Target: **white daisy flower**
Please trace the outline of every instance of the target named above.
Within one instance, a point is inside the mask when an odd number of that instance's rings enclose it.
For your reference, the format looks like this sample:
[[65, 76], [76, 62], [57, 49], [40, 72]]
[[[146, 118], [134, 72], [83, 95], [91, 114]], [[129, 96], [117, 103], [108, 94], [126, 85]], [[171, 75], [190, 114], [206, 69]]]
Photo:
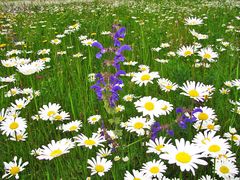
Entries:
[[37, 155], [37, 159], [42, 160], [52, 160], [52, 159], [60, 156], [64, 154], [69, 153], [69, 150], [73, 148], [75, 146], [71, 139], [67, 139], [65, 138], [58, 141], [52, 140], [47, 146], [43, 145], [39, 150], [39, 154]]
[[173, 83], [169, 80], [164, 78], [160, 78], [159, 80], [158, 78], [158, 84], [160, 87], [160, 89], [166, 92], [175, 91], [178, 87], [179, 86], [175, 83]]
[[203, 24], [203, 20], [199, 18], [195, 17], [189, 17], [185, 19], [185, 25], [190, 25], [191, 26], [195, 25], [199, 25]]
[[101, 115], [93, 115], [91, 116], [87, 119], [90, 124], [94, 124], [100, 120], [101, 119]]
[[93, 132], [92, 137], [89, 138], [83, 134], [81, 134], [75, 137], [74, 138], [75, 144], [76, 142], [78, 146], [84, 146], [90, 149], [92, 149], [93, 146], [97, 147], [98, 146], [105, 146], [102, 143], [106, 141], [104, 139], [100, 134], [94, 133]]
[[1, 132], [2, 130], [2, 134], [6, 134], [6, 136], [13, 135], [16, 133], [18, 134], [19, 133], [24, 132], [27, 127], [27, 124], [25, 119], [20, 117], [15, 117], [17, 118], [12, 117], [8, 117], [8, 118], [1, 122], [0, 127]]
[[145, 85], [145, 86], [149, 83], [154, 83], [152, 82], [155, 78], [159, 78], [159, 76], [158, 72], [150, 72], [146, 70], [146, 71], [135, 73], [131, 80], [133, 82], [134, 82], [140, 86]]
[[186, 96], [188, 96], [193, 99], [197, 101], [202, 101], [204, 100], [204, 96], [207, 94], [207, 90], [204, 84], [199, 82], [196, 83], [195, 81], [186, 81], [188, 82], [184, 83], [182, 87], [180, 87], [184, 92], [179, 93], [182, 94]]
[[149, 180], [153, 179], [151, 177], [146, 175], [144, 172], [136, 170], [133, 169], [132, 171], [132, 175], [129, 171], [126, 171], [124, 176], [124, 180]]
[[104, 158], [102, 158], [98, 156], [96, 158], [88, 159], [87, 164], [88, 162], [89, 166], [87, 168], [91, 170], [91, 175], [98, 174], [100, 176], [102, 176], [111, 169], [112, 165], [112, 162], [111, 161]]
[[10, 163], [4, 162], [4, 165], [5, 173], [2, 177], [3, 179], [7, 177], [9, 178], [13, 176], [17, 179], [19, 179], [19, 173], [23, 171], [28, 164], [28, 162], [26, 162], [22, 163], [22, 158], [19, 159], [19, 161], [16, 155], [13, 160], [14, 161], [8, 162]]
[[53, 120], [55, 115], [58, 114], [61, 108], [62, 107], [58, 104], [49, 102], [48, 105], [43, 105], [43, 106], [38, 113], [41, 119], [44, 120]]
[[150, 129], [150, 125], [149, 122], [147, 122], [146, 118], [140, 117], [133, 117], [129, 119], [127, 125], [126, 130], [131, 132], [135, 132], [139, 135], [144, 135], [146, 130], [149, 130]]
[[182, 137], [180, 140], [176, 139], [175, 141], [176, 145], [176, 147], [171, 145], [167, 146], [167, 148], [165, 154], [162, 154], [161, 153], [160, 158], [167, 160], [169, 164], [175, 164], [178, 166], [180, 166], [181, 171], [191, 171], [195, 176], [195, 169], [199, 168], [198, 167], [197, 165], [207, 165], [207, 162], [201, 159], [202, 158], [205, 156], [201, 155], [202, 151], [202, 150], [197, 147], [196, 145], [192, 144], [191, 145], [189, 141], [185, 141]]
[[213, 48], [207, 47], [209, 48], [204, 48], [199, 51], [198, 53], [201, 58], [202, 56], [202, 59], [205, 59], [209, 61], [209, 62], [213, 62], [217, 61], [214, 59], [218, 58], [218, 54], [211, 49]]
[[194, 47], [192, 46], [182, 46], [177, 52], [178, 55], [181, 56], [186, 57], [190, 56], [194, 54]]
[[153, 98], [150, 96], [146, 96], [148, 97], [144, 97], [140, 99], [134, 103], [136, 108], [138, 112], [142, 112], [143, 114], [143, 116], [145, 116], [149, 115], [152, 120], [155, 115], [155, 117], [159, 117], [160, 114], [161, 116], [161, 111], [159, 111], [161, 107], [161, 104], [157, 98]]
[[215, 170], [216, 174], [221, 178], [228, 179], [233, 179], [237, 174], [238, 176], [239, 171], [234, 163], [230, 161], [217, 161], [216, 163]]
[[153, 178], [156, 177], [156, 178], [161, 179], [161, 178], [166, 171], [167, 167], [161, 160], [156, 161], [155, 159], [152, 161], [150, 161], [146, 163], [144, 163], [142, 169], [140, 170], [148, 176]]
[[152, 140], [150, 140], [150, 141], [146, 143], [147, 148], [148, 146], [148, 151], [147, 149], [146, 153], [155, 153], [159, 155], [166, 149], [166, 145], [167, 147], [170, 143], [170, 141], [169, 139], [166, 143], [165, 140], [166, 142], [166, 137], [164, 137], [160, 136], [160, 137], [155, 139], [154, 141]]
[[76, 120], [65, 124], [63, 124], [56, 129], [63, 130], [63, 132], [70, 132], [75, 131], [75, 132], [79, 131], [82, 126], [82, 122], [78, 120]]
[[98, 150], [97, 155], [98, 156], [102, 158], [109, 157], [107, 156], [113, 155], [110, 153], [112, 153], [111, 149], [107, 148], [103, 149], [105, 148], [102, 148]]

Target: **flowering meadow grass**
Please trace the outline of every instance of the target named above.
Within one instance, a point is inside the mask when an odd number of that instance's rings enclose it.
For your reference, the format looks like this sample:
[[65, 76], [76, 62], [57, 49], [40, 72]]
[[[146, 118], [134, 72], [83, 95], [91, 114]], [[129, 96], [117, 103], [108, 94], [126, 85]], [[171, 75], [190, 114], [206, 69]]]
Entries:
[[22, 1], [0, 3], [0, 161], [0, 174], [2, 178], [31, 179], [104, 179], [108, 180], [189, 179], [239, 179], [240, 113], [240, 102], [239, 93], [240, 87], [239, 62], [240, 5], [238, 1], [173, 0], [169, 1], [78, 1], [20, 2]]

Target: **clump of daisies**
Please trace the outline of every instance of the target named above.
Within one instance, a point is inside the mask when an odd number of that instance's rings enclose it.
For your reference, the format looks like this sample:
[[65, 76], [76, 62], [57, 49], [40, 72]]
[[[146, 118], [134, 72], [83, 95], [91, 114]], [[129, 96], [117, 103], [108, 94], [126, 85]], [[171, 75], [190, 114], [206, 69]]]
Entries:
[[75, 146], [74, 142], [70, 139], [65, 138], [58, 141], [52, 140], [47, 146], [43, 145], [43, 146], [37, 149], [33, 150], [33, 155], [35, 155], [37, 159], [42, 160], [51, 160], [62, 155], [70, 152], [70, 149], [74, 148]]
[[38, 114], [40, 118], [41, 119], [45, 121], [49, 121], [48, 120], [52, 122], [55, 121], [60, 121], [69, 120], [70, 118], [70, 117], [69, 113], [62, 110], [61, 111], [61, 106], [58, 104], [49, 102], [48, 105], [43, 105], [43, 107], [39, 110]]

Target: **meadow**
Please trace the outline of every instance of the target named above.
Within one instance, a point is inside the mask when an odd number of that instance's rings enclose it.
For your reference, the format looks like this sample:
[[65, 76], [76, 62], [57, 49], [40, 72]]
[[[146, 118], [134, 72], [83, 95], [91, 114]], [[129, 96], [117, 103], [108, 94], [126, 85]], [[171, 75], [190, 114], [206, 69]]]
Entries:
[[213, 179], [239, 179], [240, 152], [239, 148], [240, 144], [239, 122], [240, 118], [240, 77], [239, 73], [240, 65], [239, 57], [240, 47], [240, 1], [175, 0], [163, 1], [154, 0], [144, 1], [133, 0], [129, 1], [86, 1], [57, 1], [26, 3], [21, 1], [0, 3], [0, 166], [0, 174], [2, 178], [23, 179], [81, 179], [105, 180], [192, 179], [208, 180]]

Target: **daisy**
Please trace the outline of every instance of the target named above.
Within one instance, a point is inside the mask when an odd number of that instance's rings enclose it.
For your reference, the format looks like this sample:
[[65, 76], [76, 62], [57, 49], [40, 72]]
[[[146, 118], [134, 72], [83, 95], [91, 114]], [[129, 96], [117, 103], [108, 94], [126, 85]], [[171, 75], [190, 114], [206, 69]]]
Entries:
[[148, 176], [141, 171], [135, 170], [134, 169], [132, 170], [133, 174], [132, 174], [128, 171], [126, 171], [124, 176], [124, 180], [151, 180], [152, 178]]
[[53, 120], [55, 115], [59, 113], [61, 106], [59, 104], [53, 103], [50, 102], [48, 105], [43, 105], [43, 106], [38, 113], [41, 119], [44, 120]]
[[174, 91], [178, 88], [178, 85], [175, 83], [173, 83], [169, 80], [164, 78], [160, 78], [159, 80], [158, 78], [158, 84], [160, 87], [160, 89], [166, 92], [170, 92], [171, 90]]
[[133, 98], [135, 98], [135, 95], [131, 94], [127, 94], [129, 95], [125, 95], [123, 98], [124, 101], [131, 102], [133, 101]]
[[53, 39], [52, 41], [51, 39], [51, 44], [57, 45], [61, 43], [61, 40], [59, 39]]
[[135, 132], [139, 135], [143, 135], [145, 134], [145, 130], [147, 129], [151, 129], [150, 128], [149, 122], [147, 122], [146, 118], [140, 117], [133, 117], [129, 119], [127, 125], [126, 129], [128, 130], [126, 131]]
[[124, 64], [122, 65], [134, 66], [139, 62], [136, 61], [127, 61], [122, 63]]
[[19, 99], [15, 100], [15, 105], [13, 102], [12, 104], [12, 108], [16, 109], [17, 110], [21, 110], [22, 108], [26, 108], [24, 107], [30, 102], [25, 98], [21, 98], [23, 99]]
[[[221, 127], [221, 126], [216, 124], [215, 122], [211, 120], [212, 121], [203, 121], [201, 129], [205, 130], [206, 129], [208, 131], [219, 131]], [[200, 122], [199, 121], [195, 123], [194, 126], [199, 126]]]
[[30, 63], [30, 64], [19, 65], [17, 66], [17, 70], [24, 75], [30, 75], [35, 73], [39, 71], [38, 67]]
[[39, 150], [39, 155], [38, 153], [37, 159], [42, 160], [52, 160], [52, 159], [60, 156], [64, 154], [69, 153], [69, 150], [73, 148], [74, 146], [74, 141], [73, 143], [71, 139], [67, 139], [65, 138], [58, 141], [52, 140], [47, 146], [43, 145]]
[[216, 118], [215, 111], [213, 109], [206, 106], [204, 107], [198, 107], [194, 108], [194, 110], [198, 109], [201, 111], [197, 111], [193, 113], [193, 115], [196, 119], [196, 120], [200, 121], [204, 121], [213, 120]]
[[236, 154], [231, 152], [232, 151], [226, 151], [226, 152], [222, 154], [218, 154], [220, 155], [215, 159], [218, 161], [227, 161], [236, 162]]
[[235, 133], [226, 132], [228, 133], [224, 133], [224, 138], [225, 136], [228, 140], [233, 141], [234, 141], [237, 146], [240, 146], [240, 135], [239, 135]]
[[102, 148], [98, 150], [97, 155], [98, 156], [102, 158], [104, 158], [113, 154], [111, 154], [112, 152], [112, 150], [108, 148], [104, 148], [106, 149]]
[[112, 165], [112, 162], [107, 160], [107, 159], [99, 157], [98, 155], [96, 158], [88, 159], [87, 164], [88, 162], [89, 166], [87, 168], [91, 170], [91, 175], [93, 175], [97, 173], [100, 176], [102, 176], [111, 169]]
[[150, 69], [150, 67], [146, 65], [141, 64], [141, 65], [138, 66], [139, 70], [139, 71], [143, 72], [144, 71], [149, 71]]
[[230, 145], [228, 144], [227, 140], [219, 137], [216, 137], [210, 141], [206, 141], [206, 145], [202, 146], [202, 149], [205, 155], [215, 158], [222, 154], [226, 153], [230, 149]]
[[75, 132], [79, 131], [82, 126], [82, 122], [78, 120], [77, 120], [70, 122], [66, 124], [64, 124], [58, 127], [57, 129], [62, 130], [64, 131], [62, 132], [70, 132], [75, 131]]
[[155, 78], [159, 78], [158, 72], [150, 72], [146, 70], [146, 71], [135, 73], [131, 80], [133, 82], [134, 82], [140, 86], [142, 86], [144, 83], [145, 87], [148, 83], [154, 83], [152, 82]]
[[166, 115], [170, 113], [173, 109], [173, 105], [168, 102], [163, 100], [159, 100], [160, 105], [160, 109], [159, 110], [161, 115]]
[[8, 118], [1, 122], [0, 126], [0, 130], [2, 130], [2, 134], [6, 134], [7, 136], [12, 135], [16, 134], [14, 133], [19, 133], [25, 131], [26, 127], [27, 129], [27, 124], [25, 119], [20, 117], [15, 118], [13, 117], [8, 117]]
[[180, 166], [181, 171], [190, 171], [190, 169], [194, 176], [195, 174], [195, 169], [199, 168], [198, 167], [197, 164], [202, 165], [207, 165], [207, 162], [201, 159], [202, 158], [205, 156], [201, 155], [202, 152], [203, 151], [193, 144], [189, 144], [191, 143], [189, 141], [185, 141], [182, 137], [179, 141], [178, 139], [175, 140], [176, 146], [171, 146], [169, 145], [167, 149], [165, 154], [161, 154], [160, 157], [161, 158], [167, 160], [169, 164], [175, 164], [178, 166]]
[[216, 132], [214, 131], [210, 131], [210, 132], [205, 130], [202, 134], [202, 132], [197, 133], [194, 137], [192, 142], [197, 146], [200, 148], [201, 148], [207, 144], [209, 142], [213, 141], [215, 137], [216, 138], [219, 138], [219, 136], [215, 136]]
[[14, 156], [14, 157], [13, 161], [12, 161], [8, 163], [4, 162], [4, 165], [5, 173], [2, 177], [3, 179], [7, 177], [9, 178], [13, 176], [17, 179], [19, 179], [19, 173], [23, 171], [25, 169], [24, 167], [28, 165], [28, 162], [26, 162], [22, 163], [22, 158], [19, 159], [19, 162], [17, 156]]
[[121, 105], [119, 105], [115, 107], [115, 112], [118, 112], [116, 113], [121, 112], [125, 110], [125, 107]]
[[155, 159], [152, 161], [150, 161], [144, 164], [143, 165], [142, 169], [140, 170], [148, 176], [154, 178], [152, 177], [156, 177], [160, 180], [163, 175], [163, 173], [165, 173], [167, 168], [165, 164], [160, 160], [156, 161]]
[[199, 25], [203, 24], [203, 20], [199, 18], [195, 17], [189, 17], [185, 19], [185, 25], [190, 25], [191, 26], [195, 25]]
[[11, 138], [10, 136], [10, 140], [15, 141], [26, 141], [27, 136], [28, 137], [26, 132], [25, 131], [21, 131], [19, 132], [18, 132], [14, 134], [10, 134]]
[[46, 55], [47, 53], [47, 56], [50, 52], [50, 49], [43, 49], [41, 50], [40, 50], [36, 53], [39, 55]]
[[239, 91], [240, 89], [240, 79], [236, 79], [232, 81], [232, 86], [236, 87]]
[[213, 52], [212, 48], [208, 47], [209, 48], [204, 48], [199, 51], [198, 53], [201, 58], [202, 56], [202, 59], [206, 59], [207, 60], [210, 62], [212, 62], [216, 61], [215, 58], [218, 58], [218, 54], [215, 52]]
[[87, 119], [90, 124], [94, 124], [100, 120], [101, 119], [101, 115], [93, 115], [91, 116]]
[[143, 114], [143, 116], [145, 116], [149, 115], [152, 120], [154, 116], [156, 117], [160, 117], [158, 116], [162, 113], [159, 110], [161, 106], [161, 105], [158, 99], [157, 98], [153, 98], [150, 96], [146, 96], [148, 97], [144, 97], [140, 99], [134, 103], [136, 108], [138, 112], [142, 112]]
[[58, 121], [69, 120], [70, 118], [70, 116], [68, 112], [62, 111], [61, 112], [54, 115], [53, 114], [53, 119], [54, 121]]
[[166, 142], [166, 137], [164, 137], [160, 136], [160, 137], [155, 139], [154, 141], [152, 140], [151, 140], [145, 144], [147, 145], [145, 146], [148, 146], [148, 151], [147, 149], [146, 153], [155, 153], [159, 155], [166, 149], [164, 148], [170, 144], [170, 140], [169, 139], [166, 143], [165, 140]]
[[186, 57], [190, 56], [194, 54], [194, 47], [192, 46], [182, 46], [177, 52], [178, 55], [181, 56]]
[[223, 88], [219, 89], [219, 90], [221, 94], [226, 95], [230, 93], [230, 89], [226, 88]]
[[237, 175], [238, 175], [239, 172], [236, 166], [233, 162], [229, 161], [217, 161], [216, 163], [215, 170], [216, 174], [221, 178], [228, 179], [232, 179]]
[[92, 44], [96, 41], [92, 39], [84, 39], [86, 40], [82, 40], [81, 43], [85, 46], [92, 46]]
[[93, 146], [97, 147], [98, 146], [105, 146], [102, 143], [106, 141], [104, 139], [100, 134], [94, 133], [93, 132], [92, 137], [89, 138], [83, 134], [77, 135], [79, 136], [74, 137], [74, 141], [76, 142], [78, 146], [84, 146], [90, 149], [92, 149]]
[[197, 101], [203, 101], [204, 99], [205, 94], [206, 96], [207, 90], [208, 89], [206, 89], [204, 84], [199, 82], [196, 83], [195, 81], [186, 81], [188, 82], [184, 83], [182, 87], [180, 87], [184, 92], [179, 93], [182, 94], [186, 96], [188, 96], [193, 99]]

